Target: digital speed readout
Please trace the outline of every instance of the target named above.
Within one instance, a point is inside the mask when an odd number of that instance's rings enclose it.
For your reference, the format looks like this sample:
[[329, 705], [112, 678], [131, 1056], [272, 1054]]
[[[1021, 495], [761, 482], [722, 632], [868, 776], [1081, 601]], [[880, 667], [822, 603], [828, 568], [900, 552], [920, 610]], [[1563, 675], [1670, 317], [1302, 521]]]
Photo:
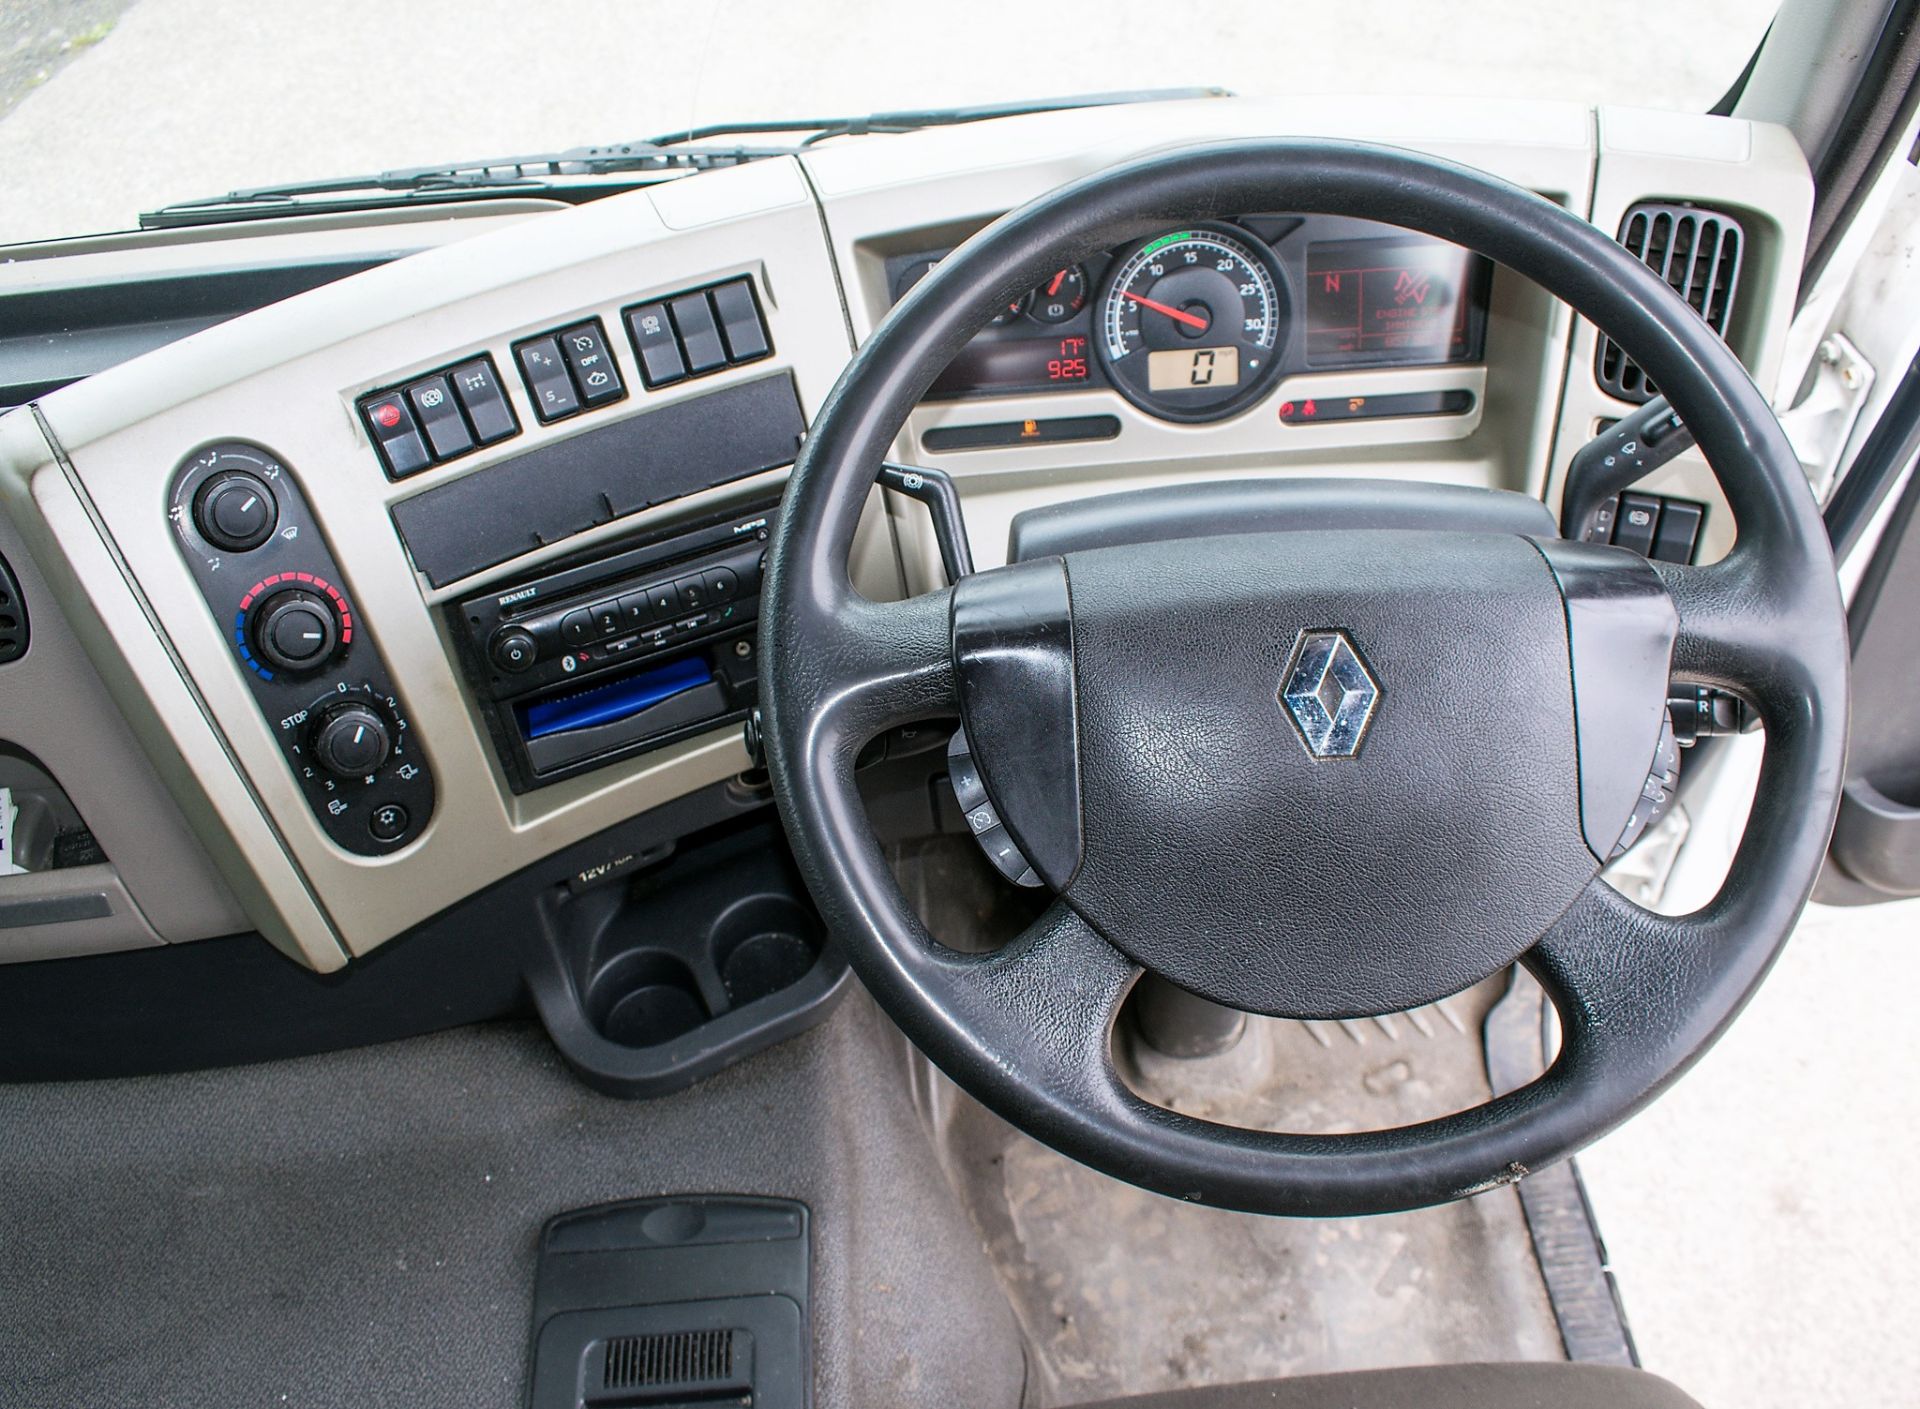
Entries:
[[1164, 391], [1201, 387], [1232, 387], [1238, 384], [1238, 348], [1226, 347], [1155, 351], [1148, 354], [1148, 386], [1151, 391]]

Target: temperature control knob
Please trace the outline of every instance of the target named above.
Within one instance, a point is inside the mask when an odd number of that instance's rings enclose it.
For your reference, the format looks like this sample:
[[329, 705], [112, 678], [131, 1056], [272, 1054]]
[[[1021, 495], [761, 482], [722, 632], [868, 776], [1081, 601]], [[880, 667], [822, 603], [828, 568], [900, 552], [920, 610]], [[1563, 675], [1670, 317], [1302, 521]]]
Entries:
[[254, 607], [252, 614], [252, 633], [257, 654], [277, 669], [293, 672], [315, 670], [330, 659], [340, 641], [340, 620], [334, 605], [325, 597], [300, 589], [286, 589], [269, 594]]
[[313, 731], [311, 748], [317, 762], [328, 771], [340, 777], [364, 777], [377, 771], [388, 759], [392, 750], [392, 730], [386, 719], [371, 706], [355, 703], [336, 706], [323, 715]]

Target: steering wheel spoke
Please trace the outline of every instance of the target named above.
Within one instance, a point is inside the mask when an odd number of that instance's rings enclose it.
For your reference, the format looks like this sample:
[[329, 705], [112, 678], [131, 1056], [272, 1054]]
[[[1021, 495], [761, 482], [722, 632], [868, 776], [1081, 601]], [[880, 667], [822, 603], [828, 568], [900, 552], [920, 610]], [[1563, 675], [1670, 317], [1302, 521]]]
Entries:
[[850, 759], [865, 743], [891, 727], [934, 716], [959, 713], [949, 634], [951, 589], [944, 589], [901, 601], [878, 603], [849, 592], [832, 612], [830, 629], [818, 633], [802, 681], [818, 725], [818, 743], [830, 750], [830, 756]]

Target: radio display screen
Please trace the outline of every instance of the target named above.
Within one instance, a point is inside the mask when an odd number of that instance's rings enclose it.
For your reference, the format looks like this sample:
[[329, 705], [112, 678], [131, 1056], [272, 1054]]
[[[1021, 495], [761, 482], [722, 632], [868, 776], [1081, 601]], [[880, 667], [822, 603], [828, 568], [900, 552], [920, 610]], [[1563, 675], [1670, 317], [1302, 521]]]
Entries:
[[1308, 363], [1316, 368], [1438, 364], [1478, 360], [1484, 332], [1484, 299], [1491, 267], [1485, 259], [1449, 243], [1427, 239], [1381, 238], [1313, 243], [1306, 256], [1306, 346]]

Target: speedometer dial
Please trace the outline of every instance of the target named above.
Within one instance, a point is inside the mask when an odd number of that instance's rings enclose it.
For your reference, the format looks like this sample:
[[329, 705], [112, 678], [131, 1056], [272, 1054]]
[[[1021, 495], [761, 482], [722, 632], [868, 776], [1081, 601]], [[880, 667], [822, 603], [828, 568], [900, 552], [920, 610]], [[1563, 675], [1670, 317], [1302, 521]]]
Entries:
[[1135, 404], [1156, 416], [1179, 421], [1213, 420], [1232, 414], [1260, 396], [1278, 369], [1277, 340], [1286, 318], [1283, 285], [1269, 253], [1244, 231], [1198, 226], [1153, 238], [1116, 262], [1102, 299], [1099, 352], [1113, 383]]

